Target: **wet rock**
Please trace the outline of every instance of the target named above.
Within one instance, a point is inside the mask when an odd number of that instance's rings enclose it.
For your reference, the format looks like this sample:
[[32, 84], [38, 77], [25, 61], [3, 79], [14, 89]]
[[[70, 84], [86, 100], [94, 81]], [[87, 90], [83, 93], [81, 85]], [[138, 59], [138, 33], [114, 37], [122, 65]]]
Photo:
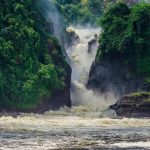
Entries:
[[98, 40], [97, 34], [95, 34], [93, 39], [88, 42], [88, 53], [91, 53], [95, 48], [97, 44], [97, 38]]
[[111, 109], [115, 110], [118, 116], [127, 117], [150, 117], [150, 92], [140, 92], [138, 93], [134, 93], [127, 95], [126, 95], [119, 99], [119, 101], [113, 105], [110, 106], [110, 110]]
[[115, 59], [112, 59], [114, 60], [108, 58], [108, 59], [101, 60], [100, 62], [95, 61], [92, 65], [90, 70], [88, 83], [87, 86], [88, 88], [95, 89], [103, 93], [104, 92], [112, 92], [116, 95], [118, 96], [133, 92], [138, 91], [143, 87], [144, 83], [142, 77], [140, 77], [133, 75], [133, 69], [126, 65], [122, 63], [122, 58], [118, 56], [117, 55]]
[[80, 38], [79, 37], [75, 32], [73, 29], [69, 28], [66, 30], [67, 44], [67, 46], [72, 46], [70, 45], [74, 44], [75, 41], [75, 43], [79, 42]]
[[[87, 87], [90, 88], [97, 90], [103, 93], [108, 92], [113, 92], [116, 96], [121, 97], [116, 104], [115, 104], [109, 107], [114, 110], [115, 110], [117, 115], [121, 117], [150, 117], [150, 95], [148, 92], [135, 94], [135, 92], [140, 91], [148, 91], [150, 90], [149, 85], [148, 83], [145, 83], [145, 76], [141, 76], [135, 75], [134, 70], [131, 65], [124, 64], [123, 60], [120, 56], [115, 56], [114, 59], [108, 57], [107, 59], [103, 59], [100, 61], [95, 61], [92, 66], [90, 72]], [[129, 93], [133, 93], [134, 94], [129, 94]]]
[[103, 111], [102, 111], [100, 115], [99, 116], [100, 118], [104, 118], [102, 117], [107, 118], [117, 118], [116, 112], [112, 109], [107, 109]]

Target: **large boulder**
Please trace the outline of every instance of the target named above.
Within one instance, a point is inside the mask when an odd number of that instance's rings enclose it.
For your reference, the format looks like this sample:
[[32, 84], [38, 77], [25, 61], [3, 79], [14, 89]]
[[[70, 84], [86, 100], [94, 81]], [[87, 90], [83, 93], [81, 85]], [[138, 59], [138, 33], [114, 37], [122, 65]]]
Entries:
[[111, 109], [115, 110], [118, 116], [127, 117], [150, 117], [150, 93], [148, 92], [141, 92], [137, 93], [134, 93], [124, 96], [118, 100], [115, 104], [110, 106], [110, 110]]

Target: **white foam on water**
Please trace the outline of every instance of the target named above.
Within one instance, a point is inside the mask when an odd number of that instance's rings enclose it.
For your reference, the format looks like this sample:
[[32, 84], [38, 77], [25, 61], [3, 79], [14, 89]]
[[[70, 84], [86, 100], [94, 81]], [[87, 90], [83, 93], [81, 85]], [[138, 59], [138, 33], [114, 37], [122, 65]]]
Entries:
[[113, 146], [117, 146], [121, 148], [130, 148], [133, 147], [131, 148], [137, 147], [146, 148], [150, 148], [150, 141], [144, 141], [146, 142], [140, 141], [142, 142], [123, 142], [112, 144]]
[[[55, 149], [63, 149], [72, 148], [73, 150], [76, 148], [88, 148], [99, 147], [97, 148], [108, 147], [112, 148], [115, 147], [126, 147], [124, 148], [133, 147], [143, 147], [147, 148], [149, 146], [149, 142], [140, 142], [144, 139], [150, 140], [149, 130], [150, 124], [150, 119], [127, 119], [129, 118], [118, 119], [90, 117], [90, 113], [87, 107], [80, 106], [69, 109], [62, 109], [59, 111], [50, 111], [45, 114], [41, 115], [37, 114], [23, 114], [15, 118], [9, 116], [5, 117], [4, 116], [0, 118], [0, 149], [15, 149], [17, 148], [21, 150], [27, 149], [29, 150], [38, 149], [36, 150], [44, 149], [42, 150]], [[129, 142], [130, 140], [134, 142]]]
[[[125, 118], [121, 119], [101, 118], [97, 118], [89, 117], [90, 116], [90, 112], [84, 108], [80, 108], [76, 107], [76, 108], [66, 111], [62, 110], [58, 111], [50, 111], [43, 115], [33, 114], [24, 114], [15, 118], [8, 116], [10, 117], [1, 117], [0, 120], [0, 130], [4, 130], [17, 131], [17, 130], [34, 131], [34, 130], [46, 132], [52, 129], [53, 128], [64, 128], [68, 127], [69, 128], [82, 126], [83, 127], [98, 127], [103, 128], [101, 127], [117, 128], [142, 127], [149, 127], [150, 125], [150, 119], [136, 119], [132, 118], [132, 119]], [[92, 110], [91, 113], [92, 115]]]

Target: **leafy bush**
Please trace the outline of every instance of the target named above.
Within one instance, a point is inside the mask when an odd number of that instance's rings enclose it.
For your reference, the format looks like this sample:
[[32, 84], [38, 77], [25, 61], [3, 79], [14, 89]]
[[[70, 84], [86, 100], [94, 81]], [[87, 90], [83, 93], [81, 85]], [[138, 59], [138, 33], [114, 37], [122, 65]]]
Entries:
[[[14, 0], [4, 1], [6, 0], [0, 0], [0, 19], [1, 17], [0, 26], [0, 107], [6, 108], [29, 109], [37, 106], [43, 98], [52, 95], [56, 90], [60, 90], [64, 86], [64, 82], [60, 73], [63, 69], [63, 64], [65, 67], [65, 63], [60, 47], [55, 39], [45, 32], [44, 26], [45, 20], [41, 15], [36, 6], [36, 0], [28, 0], [24, 1]], [[48, 44], [52, 45], [51, 54], [48, 49], [48, 48]], [[61, 64], [56, 64], [56, 58], [63, 62]], [[54, 54], [54, 48], [57, 54]]]

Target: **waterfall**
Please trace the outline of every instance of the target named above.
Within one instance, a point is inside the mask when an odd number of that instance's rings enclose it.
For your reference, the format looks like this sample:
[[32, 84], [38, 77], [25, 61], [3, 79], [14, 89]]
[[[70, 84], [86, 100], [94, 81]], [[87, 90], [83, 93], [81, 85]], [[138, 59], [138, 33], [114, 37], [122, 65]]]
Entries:
[[67, 30], [73, 32], [77, 35], [78, 39], [75, 40], [70, 47], [67, 48], [67, 53], [71, 60], [72, 76], [71, 96], [72, 104], [77, 106], [81, 105], [86, 106], [90, 106], [103, 110], [103, 109], [107, 109], [110, 104], [112, 104], [115, 99], [114, 94], [110, 93], [101, 94], [95, 91], [86, 88], [86, 84], [88, 79], [89, 73], [90, 68], [95, 58], [96, 52], [98, 48], [98, 38], [97, 38], [100, 34], [101, 30], [100, 28], [86, 27], [78, 26], [72, 27], [74, 26], [70, 26]]
[[88, 106], [104, 110], [105, 109], [107, 109], [109, 105], [113, 104], [116, 99], [112, 93], [107, 93], [103, 94], [95, 91], [95, 90], [88, 89], [86, 88], [86, 84], [88, 79], [89, 73], [90, 68], [95, 58], [96, 52], [98, 48], [98, 38], [102, 29], [88, 26], [71, 26], [67, 28], [67, 31], [70, 31], [72, 36], [76, 36], [70, 40], [70, 44], [68, 44], [68, 39], [65, 38], [65, 32], [64, 34], [65, 28], [63, 18], [61, 14], [56, 6], [52, 0], [40, 0], [40, 9], [43, 15], [46, 19], [49, 22], [53, 24], [53, 32], [54, 36], [58, 39], [60, 44], [62, 48], [65, 47], [66, 51], [63, 50], [63, 53], [70, 65], [72, 69], [72, 80], [70, 92], [71, 92], [71, 99], [73, 106]]

